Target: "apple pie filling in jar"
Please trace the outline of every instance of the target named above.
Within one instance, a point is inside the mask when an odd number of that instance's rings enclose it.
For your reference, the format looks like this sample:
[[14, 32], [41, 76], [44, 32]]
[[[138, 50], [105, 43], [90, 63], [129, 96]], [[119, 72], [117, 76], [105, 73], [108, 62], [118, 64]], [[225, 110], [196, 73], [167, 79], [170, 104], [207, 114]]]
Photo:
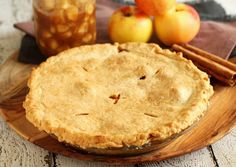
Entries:
[[96, 0], [33, 0], [34, 18], [34, 24], [36, 36], [36, 40], [39, 47], [42, 53], [46, 56], [52, 56], [64, 50], [74, 47], [86, 44], [91, 44], [95, 43], [96, 39], [96, 23], [95, 8]]

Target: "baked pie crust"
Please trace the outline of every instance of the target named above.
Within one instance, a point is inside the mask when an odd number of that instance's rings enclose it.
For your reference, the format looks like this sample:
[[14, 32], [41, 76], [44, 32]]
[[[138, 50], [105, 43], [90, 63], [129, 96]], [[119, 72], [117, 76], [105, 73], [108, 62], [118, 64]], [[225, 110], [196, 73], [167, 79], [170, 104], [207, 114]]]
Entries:
[[131, 146], [141, 146], [151, 141], [158, 140], [162, 141], [175, 134], [179, 133], [190, 126], [202, 116], [207, 108], [209, 100], [213, 93], [213, 89], [209, 81], [207, 74], [201, 71], [189, 60], [183, 58], [181, 53], [176, 53], [166, 49], [161, 49], [157, 44], [135, 43], [127, 43], [125, 44], [99, 44], [87, 46], [83, 46], [65, 51], [56, 56], [49, 58], [37, 68], [32, 71], [28, 84], [30, 90], [23, 105], [26, 111], [26, 116], [28, 120], [38, 128], [56, 136], [58, 140], [76, 146], [83, 148], [103, 148]]

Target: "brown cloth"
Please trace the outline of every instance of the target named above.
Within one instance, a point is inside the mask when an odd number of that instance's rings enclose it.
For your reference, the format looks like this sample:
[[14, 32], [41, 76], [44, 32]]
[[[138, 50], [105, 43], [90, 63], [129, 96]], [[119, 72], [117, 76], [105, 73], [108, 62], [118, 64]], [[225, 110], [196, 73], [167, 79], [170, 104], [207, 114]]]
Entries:
[[[201, 26], [200, 30], [198, 34], [190, 43], [195, 46], [214, 54], [226, 59], [228, 59], [236, 43], [236, 27], [223, 23], [216, 22], [210, 21], [203, 21], [202, 23], [201, 21]], [[109, 18], [114, 11], [116, 9], [122, 6], [122, 5], [111, 1], [103, 0], [99, 0], [96, 5], [97, 27], [97, 43], [100, 43], [111, 42], [108, 35], [107, 30], [107, 26]], [[21, 23], [15, 24], [15, 26], [28, 34], [32, 36], [34, 36], [33, 22], [24, 22], [26, 23]], [[154, 35], [150, 42], [157, 42], [158, 44], [158, 38]]]
[[219, 56], [223, 58], [228, 59], [236, 44], [236, 25], [235, 27], [225, 23], [221, 23], [212, 21], [203, 21], [205, 22], [201, 22], [201, 27], [198, 35], [189, 43], [197, 47]]

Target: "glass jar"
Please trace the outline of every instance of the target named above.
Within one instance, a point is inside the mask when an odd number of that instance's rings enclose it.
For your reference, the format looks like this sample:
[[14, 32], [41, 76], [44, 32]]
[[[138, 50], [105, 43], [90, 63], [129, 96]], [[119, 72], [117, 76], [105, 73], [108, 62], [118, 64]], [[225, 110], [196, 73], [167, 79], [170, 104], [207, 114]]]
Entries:
[[60, 52], [69, 48], [78, 46], [86, 44], [90, 44], [95, 43], [96, 39], [96, 23], [95, 8], [96, 0], [33, 0], [34, 18], [34, 23], [35, 27], [36, 39], [38, 45], [40, 49], [45, 56], [50, 56], [55, 55]]

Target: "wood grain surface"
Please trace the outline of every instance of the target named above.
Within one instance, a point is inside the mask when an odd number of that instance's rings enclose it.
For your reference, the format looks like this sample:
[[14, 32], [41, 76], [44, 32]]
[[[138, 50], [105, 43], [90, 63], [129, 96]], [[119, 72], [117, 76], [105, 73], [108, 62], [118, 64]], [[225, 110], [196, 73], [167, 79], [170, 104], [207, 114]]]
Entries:
[[[10, 167], [15, 166], [15, 167], [19, 166], [16, 164], [22, 164], [22, 166], [26, 164], [31, 164], [31, 166], [46, 166], [48, 160], [49, 154], [47, 150], [43, 150], [38, 147], [33, 147], [32, 148], [33, 144], [21, 139], [21, 137], [12, 132], [10, 128], [2, 121], [0, 119], [0, 127], [2, 127], [2, 129], [0, 129], [0, 151], [1, 154], [0, 159], [0, 166], [3, 167]], [[4, 146], [8, 148], [5, 152], [4, 149], [1, 149]], [[3, 128], [7, 129], [8, 130], [3, 130]], [[39, 158], [34, 158], [36, 156]], [[4, 139], [3, 135], [4, 136], [6, 137]], [[27, 155], [31, 155], [32, 156], [27, 156]], [[5, 160], [8, 159], [8, 161]]]
[[[214, 155], [215, 155], [218, 166], [230, 166], [235, 167], [236, 165], [236, 158], [235, 160], [236, 154], [236, 145], [232, 143], [232, 138], [229, 137], [231, 136], [226, 136], [220, 141], [225, 143], [226, 144], [222, 144], [219, 142], [217, 142], [211, 146], [214, 151]], [[234, 129], [231, 133], [232, 136], [236, 137], [236, 130]], [[234, 141], [235, 142], [236, 142], [235, 138]], [[230, 154], [227, 153], [230, 152]]]
[[165, 147], [159, 150], [137, 156], [125, 157], [120, 157], [112, 156], [112, 157], [87, 154], [82, 153], [72, 148], [67, 147], [44, 132], [40, 131], [25, 119], [25, 113], [22, 107], [22, 103], [28, 90], [26, 85], [27, 79], [33, 66], [20, 63], [16, 61], [17, 52], [11, 56], [7, 60], [0, 68], [0, 76], [2, 76], [0, 82], [1, 92], [0, 96], [1, 102], [0, 104], [1, 108], [0, 110], [1, 114], [11, 128], [17, 132], [21, 136], [27, 140], [51, 152], [58, 153], [70, 157], [82, 160], [91, 160], [119, 164], [136, 163], [162, 160], [181, 155], [200, 149], [218, 140], [228, 133], [230, 129], [234, 126], [236, 119], [236, 100], [235, 96], [236, 92], [236, 87], [227, 87], [214, 82], [214, 87], [215, 93], [213, 97], [209, 108], [205, 115], [193, 129], [173, 141]]

